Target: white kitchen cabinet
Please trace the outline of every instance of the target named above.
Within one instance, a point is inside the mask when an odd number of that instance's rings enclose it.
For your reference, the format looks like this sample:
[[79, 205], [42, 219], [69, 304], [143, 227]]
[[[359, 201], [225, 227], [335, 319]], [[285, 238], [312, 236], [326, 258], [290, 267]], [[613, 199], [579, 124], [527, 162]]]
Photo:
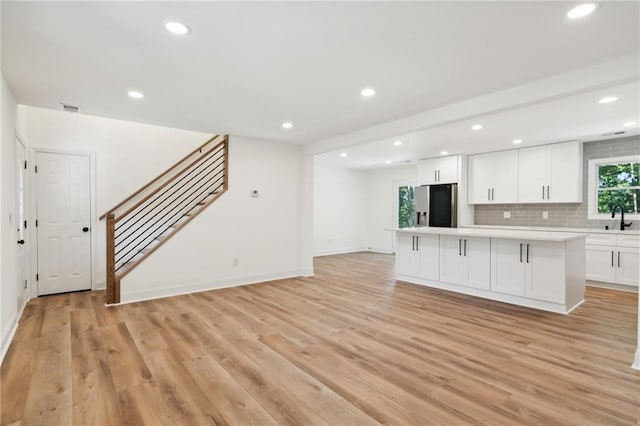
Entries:
[[564, 303], [565, 295], [565, 271], [564, 246], [554, 242], [538, 241], [526, 241], [524, 247], [525, 269], [525, 297], [557, 303]]
[[512, 203], [518, 203], [518, 150], [503, 151], [469, 156], [468, 161], [468, 185], [469, 189], [468, 196], [468, 200], [469, 204]]
[[539, 203], [582, 202], [582, 147], [580, 142], [576, 141], [520, 149], [518, 156], [518, 197], [519, 203]]
[[519, 296], [524, 296], [525, 292], [524, 258], [524, 242], [519, 240], [511, 239], [491, 239], [491, 290], [497, 292]]
[[599, 282], [610, 283], [638, 288], [640, 281], [640, 236], [632, 234], [589, 234], [586, 239], [589, 244], [585, 247], [586, 259], [586, 266], [585, 271], [586, 279]]
[[423, 278], [433, 280], [439, 280], [439, 235], [432, 235], [399, 233], [397, 243], [396, 266], [397, 274]]
[[427, 185], [453, 183], [457, 183], [458, 179], [458, 156], [449, 156], [443, 157], [420, 160], [418, 163], [418, 185]]
[[482, 289], [489, 290], [490, 286], [490, 239], [473, 237], [441, 236], [440, 241], [440, 281], [455, 284]]

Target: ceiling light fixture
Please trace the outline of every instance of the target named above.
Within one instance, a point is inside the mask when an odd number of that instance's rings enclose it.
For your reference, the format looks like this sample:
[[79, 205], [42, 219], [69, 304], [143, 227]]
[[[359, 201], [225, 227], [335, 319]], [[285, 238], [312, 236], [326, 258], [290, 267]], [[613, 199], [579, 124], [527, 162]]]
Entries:
[[375, 91], [373, 88], [366, 88], [361, 91], [361, 95], [364, 97], [370, 97], [374, 96], [376, 92]]
[[524, 141], [521, 139], [516, 139], [511, 142], [514, 144], [520, 144]]
[[169, 21], [165, 22], [165, 29], [170, 32], [177, 35], [185, 35], [189, 33], [190, 33], [190, 29], [187, 25], [180, 22], [174, 21]]
[[446, 151], [442, 151], [441, 150], [440, 155], [444, 156], [448, 154], [448, 152]]
[[396, 146], [400, 146], [404, 143], [402, 142], [403, 141], [397, 140], [392, 143]]
[[282, 124], [282, 128], [287, 129], [291, 129], [293, 126], [294, 125], [290, 122], [285, 122]]
[[480, 124], [476, 124], [471, 127], [472, 130], [480, 130], [484, 127]]
[[623, 123], [623, 126], [627, 127], [636, 125], [637, 123], [634, 121], [629, 121], [631, 122], [627, 122]]
[[598, 103], [603, 104], [607, 104], [615, 102], [618, 100], [618, 97], [612, 96], [606, 96], [608, 97], [604, 97], [599, 100]]
[[144, 94], [142, 92], [138, 91], [128, 91], [128, 96], [131, 98], [136, 99], [140, 99], [144, 98]]
[[344, 152], [342, 153], [340, 153], [340, 157], [344, 158], [348, 156], [348, 154]]
[[385, 164], [389, 164], [392, 162], [390, 160], [386, 160], [385, 163]]
[[586, 16], [592, 13], [596, 9], [597, 5], [594, 3], [586, 3], [577, 6], [573, 8], [567, 12], [567, 17], [571, 19], [578, 19]]

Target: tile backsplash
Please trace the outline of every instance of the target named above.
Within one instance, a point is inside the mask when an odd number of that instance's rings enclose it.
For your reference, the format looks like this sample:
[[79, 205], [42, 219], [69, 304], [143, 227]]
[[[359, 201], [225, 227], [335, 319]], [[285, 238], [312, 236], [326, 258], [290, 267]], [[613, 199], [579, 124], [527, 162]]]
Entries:
[[[579, 228], [596, 228], [601, 229], [608, 225], [613, 228], [619, 226], [619, 218], [611, 220], [588, 220], [587, 213], [588, 161], [592, 159], [617, 157], [629, 155], [640, 155], [640, 136], [631, 137], [583, 143], [583, 203], [562, 204], [507, 204], [475, 205], [474, 223], [478, 225], [562, 227]], [[634, 220], [630, 229], [640, 229], [640, 223]], [[504, 218], [502, 214], [506, 211], [511, 213], [511, 218]], [[548, 212], [548, 219], [543, 219], [544, 211]]]

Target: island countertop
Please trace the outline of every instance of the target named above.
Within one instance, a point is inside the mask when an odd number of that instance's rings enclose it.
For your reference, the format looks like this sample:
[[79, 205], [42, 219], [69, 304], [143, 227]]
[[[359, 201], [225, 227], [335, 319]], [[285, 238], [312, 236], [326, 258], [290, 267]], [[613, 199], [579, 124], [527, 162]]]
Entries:
[[510, 229], [480, 228], [449, 228], [427, 227], [412, 227], [410, 228], [385, 228], [385, 230], [403, 233], [419, 234], [448, 235], [464, 237], [480, 237], [524, 240], [547, 241], [563, 242], [586, 237], [585, 233], [545, 231], [530, 231]]

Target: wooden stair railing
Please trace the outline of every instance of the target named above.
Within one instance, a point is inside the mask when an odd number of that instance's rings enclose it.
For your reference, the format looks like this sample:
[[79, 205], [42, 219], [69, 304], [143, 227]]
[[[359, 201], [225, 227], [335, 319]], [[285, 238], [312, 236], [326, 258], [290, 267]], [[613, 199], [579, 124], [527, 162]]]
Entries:
[[106, 220], [106, 304], [120, 303], [120, 280], [167, 241], [188, 223], [228, 190], [228, 135], [222, 136], [216, 135], [191, 152], [164, 172], [99, 217]]

